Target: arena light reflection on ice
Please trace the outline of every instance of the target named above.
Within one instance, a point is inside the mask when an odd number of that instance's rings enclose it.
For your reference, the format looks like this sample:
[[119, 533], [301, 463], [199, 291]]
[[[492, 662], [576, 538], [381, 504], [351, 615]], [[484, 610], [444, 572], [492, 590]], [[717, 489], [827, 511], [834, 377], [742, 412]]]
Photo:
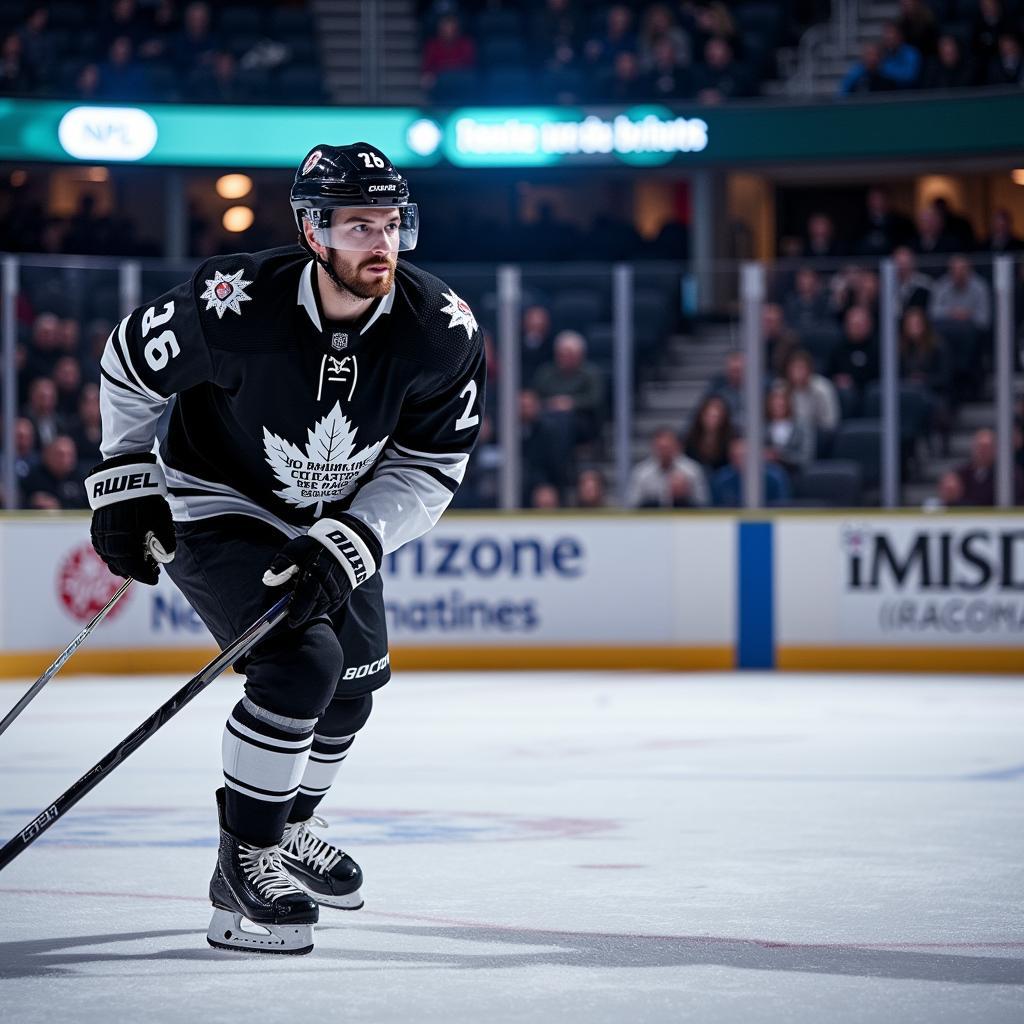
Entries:
[[478, 110], [459, 112], [452, 119], [446, 153], [453, 163], [545, 163], [611, 155], [633, 163], [659, 163], [668, 161], [678, 154], [703, 152], [709, 144], [709, 129], [706, 120], [673, 115], [661, 109], [635, 108], [606, 118], [595, 114], [567, 119], [564, 113], [551, 114], [543, 110], [502, 111]]

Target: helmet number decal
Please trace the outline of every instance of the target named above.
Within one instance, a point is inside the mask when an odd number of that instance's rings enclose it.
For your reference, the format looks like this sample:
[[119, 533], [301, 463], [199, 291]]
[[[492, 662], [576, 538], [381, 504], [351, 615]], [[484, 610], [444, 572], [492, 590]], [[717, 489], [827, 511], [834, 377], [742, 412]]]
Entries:
[[480, 421], [479, 415], [471, 412], [477, 397], [477, 385], [474, 380], [470, 380], [460, 393], [459, 398], [468, 396], [466, 408], [456, 421], [455, 428], [457, 432], [477, 425]]
[[357, 154], [364, 162], [365, 168], [381, 168], [385, 167], [385, 162], [381, 157], [374, 153], [362, 151]]

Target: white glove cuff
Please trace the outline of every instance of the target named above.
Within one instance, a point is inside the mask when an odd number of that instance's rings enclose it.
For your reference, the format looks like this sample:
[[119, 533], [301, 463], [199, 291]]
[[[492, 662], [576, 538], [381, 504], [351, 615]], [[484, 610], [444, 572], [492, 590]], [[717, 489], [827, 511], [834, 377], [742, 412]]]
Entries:
[[335, 519], [320, 519], [308, 530], [308, 535], [316, 539], [332, 553], [348, 576], [353, 590], [372, 576], [377, 568], [373, 554], [362, 538], [353, 530]]
[[166, 497], [167, 489], [162, 467], [153, 462], [132, 463], [99, 470], [86, 478], [85, 487], [90, 507], [94, 510], [124, 501], [154, 495]]

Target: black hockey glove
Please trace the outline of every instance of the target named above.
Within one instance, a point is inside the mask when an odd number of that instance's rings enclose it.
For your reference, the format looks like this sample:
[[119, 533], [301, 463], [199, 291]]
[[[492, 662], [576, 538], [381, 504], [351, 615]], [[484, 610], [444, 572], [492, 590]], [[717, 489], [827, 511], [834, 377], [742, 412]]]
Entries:
[[328, 616], [339, 610], [348, 599], [353, 590], [376, 572], [382, 558], [380, 543], [365, 525], [348, 515], [345, 520], [321, 519], [305, 535], [289, 541], [275, 557], [262, 579], [266, 586], [275, 587], [294, 579], [294, 595], [290, 604], [287, 622], [292, 628], [319, 616]]
[[159, 562], [169, 562], [173, 557], [176, 545], [171, 513], [165, 497], [167, 492], [162, 470], [151, 453], [130, 453], [108, 459], [93, 469], [84, 481], [92, 513], [91, 536], [93, 546], [113, 574], [155, 586], [159, 576]]

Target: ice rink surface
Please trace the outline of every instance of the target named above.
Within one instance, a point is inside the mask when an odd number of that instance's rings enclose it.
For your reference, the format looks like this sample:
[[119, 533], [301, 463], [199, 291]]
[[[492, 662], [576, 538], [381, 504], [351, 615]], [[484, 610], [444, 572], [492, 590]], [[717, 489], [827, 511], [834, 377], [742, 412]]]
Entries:
[[[382, 693], [325, 807], [330, 836], [362, 863], [367, 907], [355, 913], [322, 909], [314, 953], [302, 958], [219, 952], [206, 945], [222, 724], [241, 687], [237, 676], [218, 681], [0, 875], [0, 1016], [4, 1021], [289, 1022], [658, 1022], [830, 1024], [1024, 1022], [1024, 682], [998, 679], [537, 673], [498, 675], [399, 675]], [[0, 835], [16, 832], [181, 684], [177, 676], [102, 681], [82, 677], [52, 683], [0, 740]], [[23, 685], [0, 685], [0, 714], [23, 692]]]

